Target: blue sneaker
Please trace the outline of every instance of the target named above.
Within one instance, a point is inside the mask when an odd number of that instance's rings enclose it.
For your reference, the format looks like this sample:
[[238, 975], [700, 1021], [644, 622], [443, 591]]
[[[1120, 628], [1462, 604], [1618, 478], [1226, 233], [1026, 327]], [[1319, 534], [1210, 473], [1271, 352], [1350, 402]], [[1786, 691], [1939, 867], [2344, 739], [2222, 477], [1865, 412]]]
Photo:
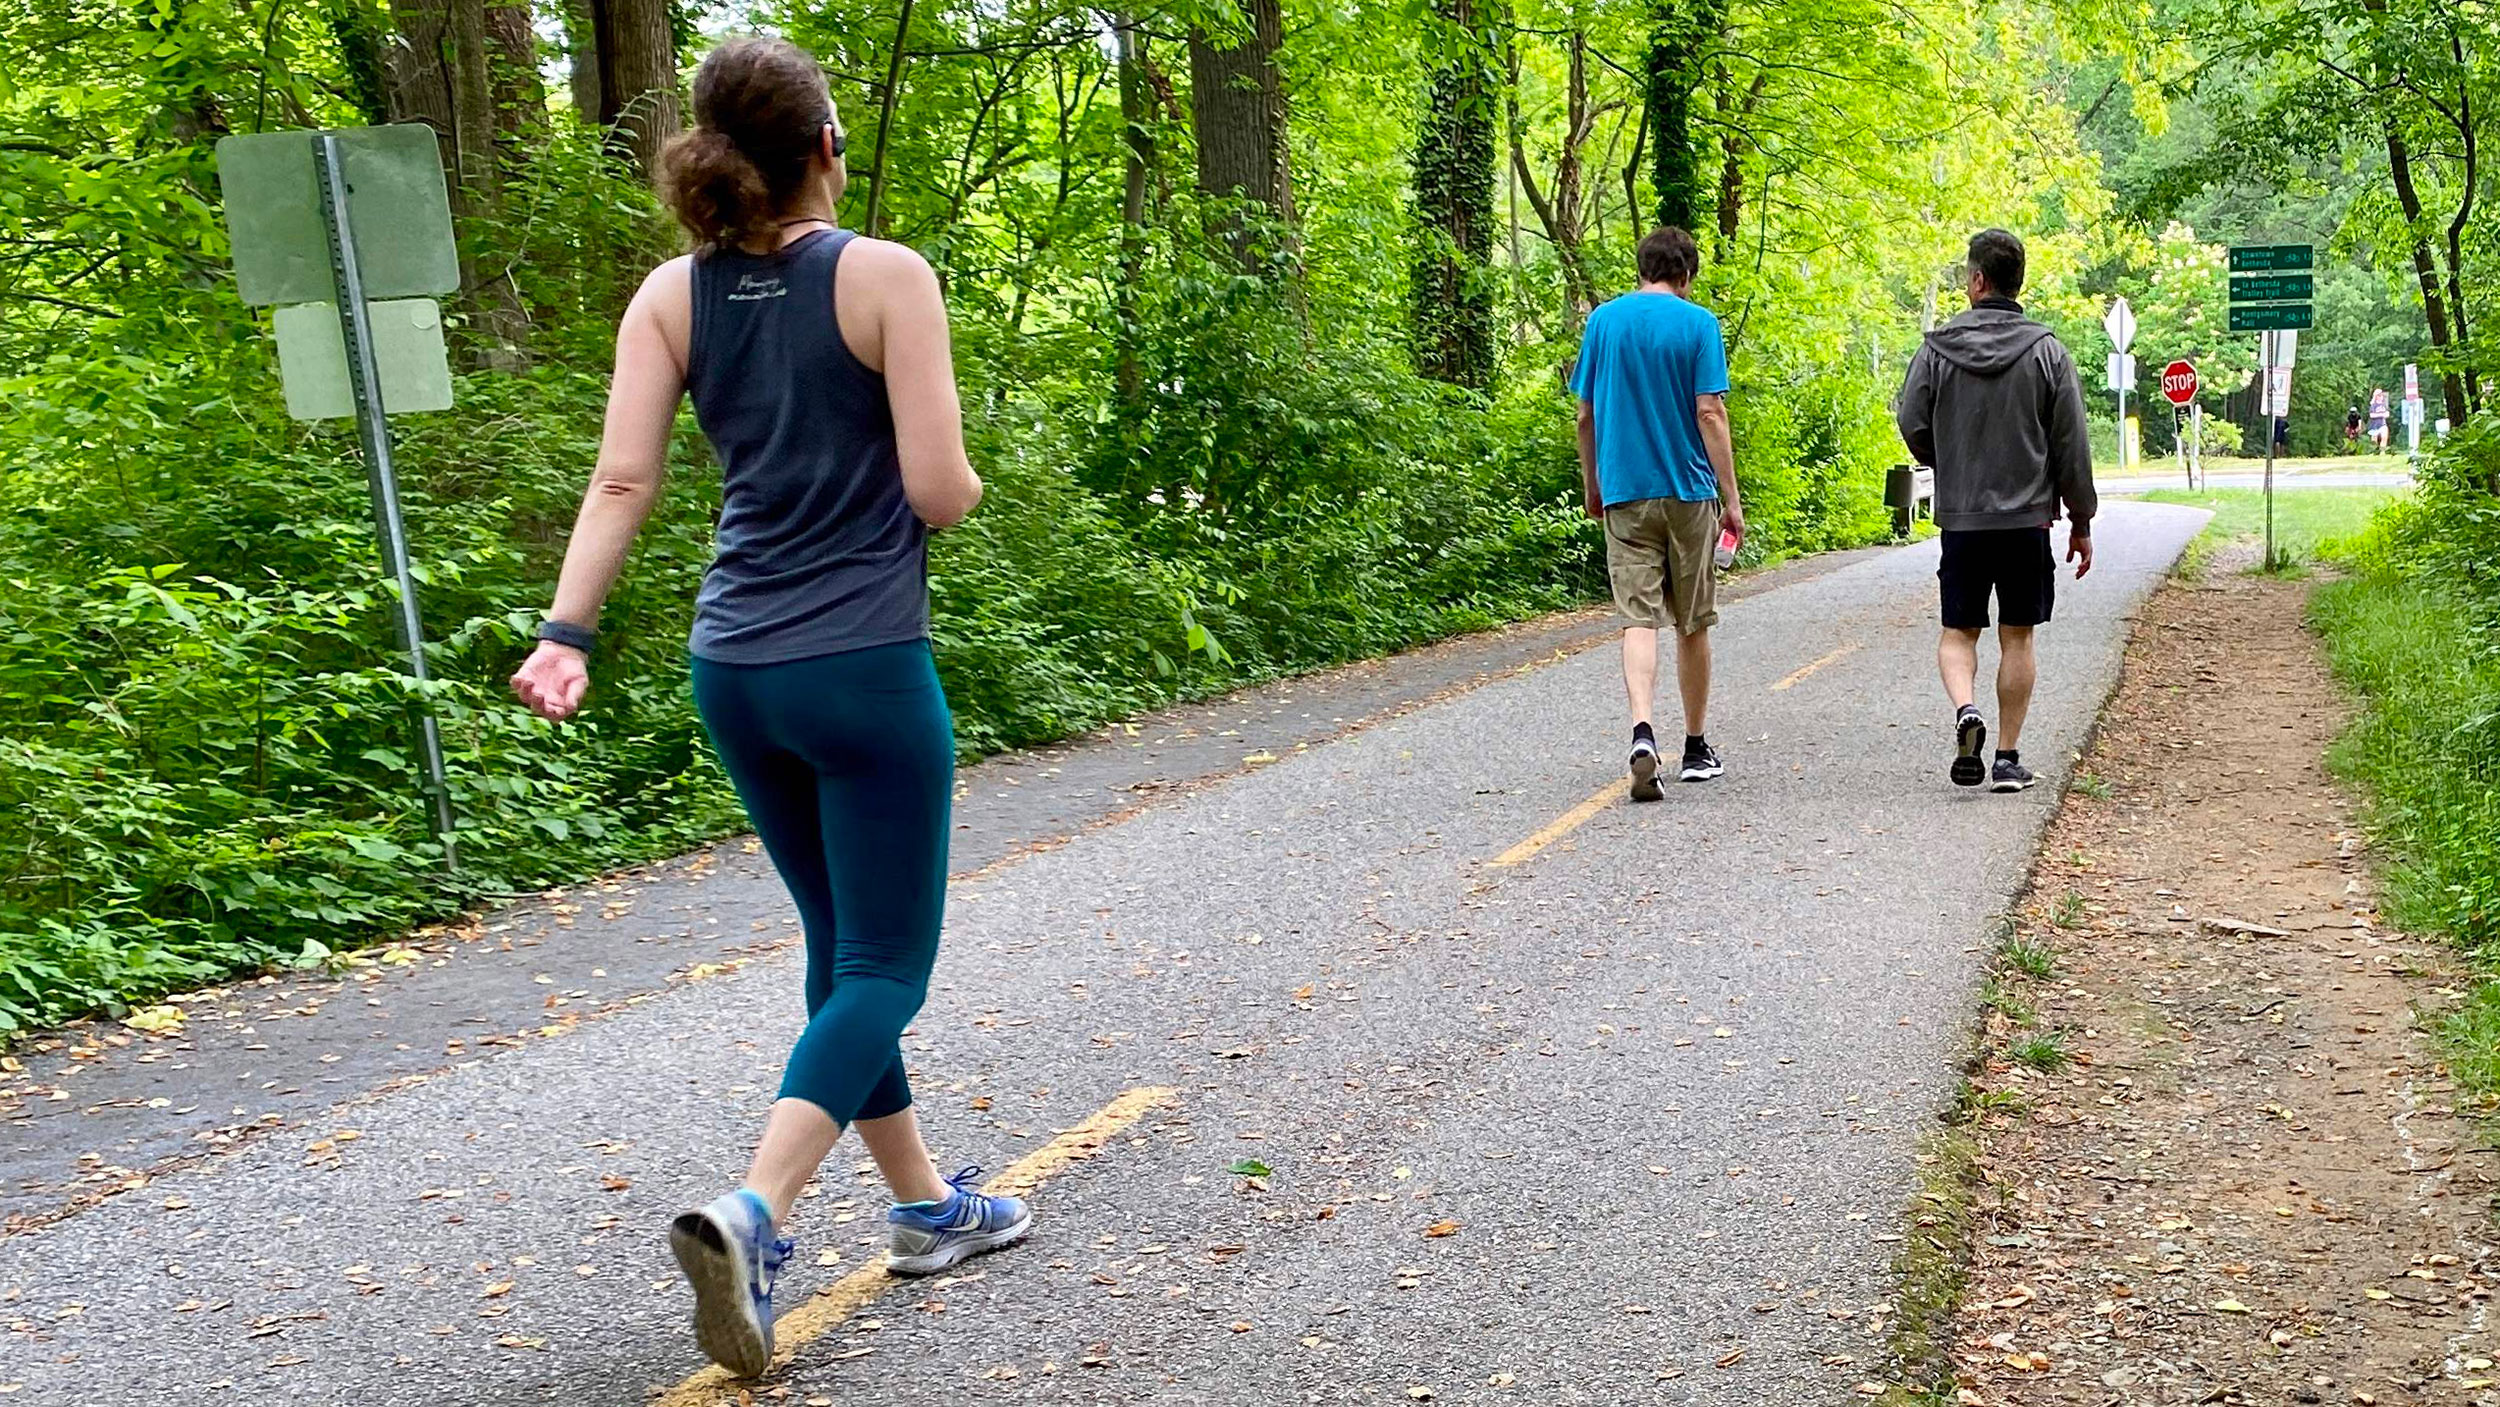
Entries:
[[773, 1283], [794, 1245], [788, 1238], [778, 1238], [767, 1205], [757, 1193], [743, 1188], [674, 1219], [670, 1231], [670, 1246], [694, 1292], [696, 1341], [706, 1355], [733, 1375], [752, 1378], [765, 1372], [773, 1358]]
[[1015, 1197], [986, 1195], [976, 1188], [983, 1174], [978, 1166], [966, 1166], [946, 1180], [955, 1191], [946, 1201], [899, 1204], [888, 1210], [889, 1246], [886, 1267], [890, 1273], [909, 1276], [926, 1275], [946, 1270], [975, 1255], [1005, 1247], [1024, 1237], [1031, 1228], [1032, 1214], [1026, 1203]]

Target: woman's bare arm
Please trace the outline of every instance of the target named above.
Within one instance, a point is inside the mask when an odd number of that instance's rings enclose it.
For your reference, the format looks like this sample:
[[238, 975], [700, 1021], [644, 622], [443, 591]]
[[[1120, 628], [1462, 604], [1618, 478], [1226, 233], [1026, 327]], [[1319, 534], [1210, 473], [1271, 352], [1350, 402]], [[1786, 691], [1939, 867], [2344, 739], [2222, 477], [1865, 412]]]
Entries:
[[894, 420], [903, 488], [914, 512], [932, 527], [950, 527], [968, 516], [981, 500], [983, 486], [965, 450], [960, 402], [952, 364], [948, 319], [937, 279], [925, 260], [905, 246], [881, 243], [876, 247], [883, 369]]
[[[684, 352], [691, 324], [690, 260], [680, 258], [660, 267], [647, 278], [620, 322], [614, 373], [599, 455], [566, 551], [550, 619], [587, 627], [595, 624], [634, 539], [651, 512], [663, 482], [668, 440], [684, 388]], [[560, 720], [578, 709], [588, 684], [585, 655], [570, 647], [542, 641], [511, 682], [524, 703], [546, 718]]]

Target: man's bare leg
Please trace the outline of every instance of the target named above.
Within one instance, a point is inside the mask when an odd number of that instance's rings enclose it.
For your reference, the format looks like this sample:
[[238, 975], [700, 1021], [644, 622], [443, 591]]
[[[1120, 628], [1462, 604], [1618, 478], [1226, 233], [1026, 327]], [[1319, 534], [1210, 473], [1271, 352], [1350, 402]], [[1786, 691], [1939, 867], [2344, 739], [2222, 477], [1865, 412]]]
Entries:
[[1664, 797], [1658, 781], [1659, 754], [1651, 723], [1656, 684], [1658, 633], [1654, 627], [1626, 627], [1623, 639], [1624, 680], [1634, 728], [1634, 744], [1630, 765], [1632, 801], [1653, 803]]
[[1679, 633], [1677, 641], [1677, 677], [1687, 737], [1704, 736], [1712, 662], [1712, 654], [1709, 627], [1687, 634]]
[[1938, 669], [1948, 698], [1957, 711], [1974, 703], [1977, 654], [1981, 631], [1947, 628], [1942, 629], [1937, 654]]
[[1956, 754], [1950, 770], [1951, 779], [1960, 786], [1977, 786], [1987, 779], [1988, 766], [1985, 754], [1987, 728], [1974, 706], [1979, 630], [1946, 627], [1941, 631], [1937, 654], [1938, 670], [1947, 694], [1956, 711]]
[[2036, 681], [2036, 658], [2034, 628], [2002, 625], [1998, 628], [2000, 657], [1996, 688], [1999, 707], [2000, 750], [2010, 752], [2017, 750]]
[[1634, 727], [1651, 722], [1657, 675], [1658, 632], [1654, 628], [1626, 627], [1623, 637], [1623, 672], [1632, 721]]

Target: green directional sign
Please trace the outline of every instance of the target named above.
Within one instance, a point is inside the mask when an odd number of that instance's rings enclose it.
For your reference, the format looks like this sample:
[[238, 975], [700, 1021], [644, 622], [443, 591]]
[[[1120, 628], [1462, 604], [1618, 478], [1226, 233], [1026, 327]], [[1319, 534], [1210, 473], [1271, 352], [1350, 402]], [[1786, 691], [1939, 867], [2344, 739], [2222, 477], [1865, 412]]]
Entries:
[[2233, 277], [2229, 281], [2229, 301], [2233, 303], [2258, 303], [2308, 301], [2314, 297], [2314, 276], [2309, 273], [2265, 274]]
[[2273, 304], [2234, 304], [2229, 309], [2229, 331], [2236, 333], [2307, 329], [2313, 327], [2313, 305], [2309, 303], [2277, 303]]
[[2239, 246], [2229, 249], [2228, 268], [2231, 273], [2270, 272], [2311, 269], [2314, 265], [2314, 251], [2312, 245]]

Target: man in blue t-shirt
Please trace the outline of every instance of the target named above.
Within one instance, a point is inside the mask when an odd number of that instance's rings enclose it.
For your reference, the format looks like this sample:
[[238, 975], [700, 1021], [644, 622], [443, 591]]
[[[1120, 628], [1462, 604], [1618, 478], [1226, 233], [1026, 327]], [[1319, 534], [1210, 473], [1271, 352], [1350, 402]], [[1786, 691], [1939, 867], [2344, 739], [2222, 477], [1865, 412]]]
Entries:
[[1723, 763], [1704, 736], [1711, 658], [1708, 629], [1716, 623], [1714, 559], [1722, 542], [1732, 551], [1744, 533], [1725, 398], [1728, 384], [1724, 338], [1717, 317], [1686, 297], [1698, 267], [1698, 250], [1690, 233], [1669, 225], [1646, 236], [1637, 249], [1639, 288], [1595, 308], [1586, 324], [1572, 388], [1579, 400], [1578, 439], [1586, 511], [1606, 525], [1609, 578], [1625, 624], [1624, 677], [1634, 725], [1631, 796], [1636, 801], [1660, 800], [1658, 749], [1650, 719], [1657, 675], [1658, 627], [1672, 620], [1677, 632], [1676, 669], [1685, 727], [1680, 779], [1702, 782], [1723, 774]]

